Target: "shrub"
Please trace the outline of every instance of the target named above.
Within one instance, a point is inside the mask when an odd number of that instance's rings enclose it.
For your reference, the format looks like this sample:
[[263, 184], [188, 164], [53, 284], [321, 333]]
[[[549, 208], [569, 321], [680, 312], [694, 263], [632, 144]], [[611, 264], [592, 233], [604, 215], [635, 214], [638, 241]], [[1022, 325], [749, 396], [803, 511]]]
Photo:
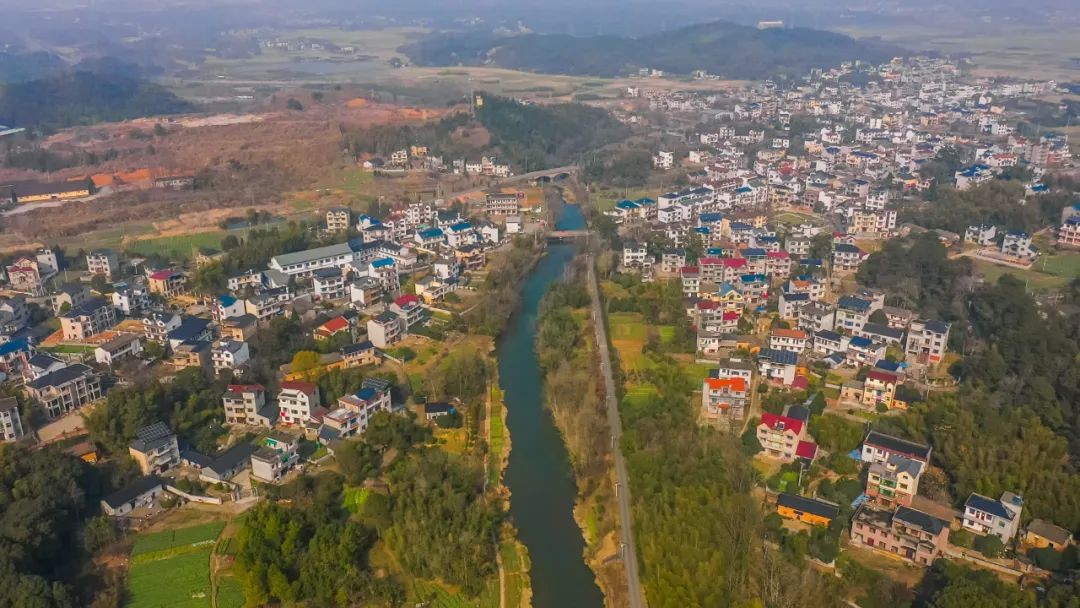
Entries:
[[998, 536], [990, 535], [976, 537], [974, 544], [974, 549], [989, 558], [995, 558], [1001, 556], [1004, 549], [1004, 544]]

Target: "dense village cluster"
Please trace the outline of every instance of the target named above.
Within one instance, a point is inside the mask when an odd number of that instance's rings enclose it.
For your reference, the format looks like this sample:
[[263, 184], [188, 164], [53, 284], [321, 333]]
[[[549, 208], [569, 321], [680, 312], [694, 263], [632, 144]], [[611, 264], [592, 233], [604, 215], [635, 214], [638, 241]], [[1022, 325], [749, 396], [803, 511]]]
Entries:
[[[1008, 110], [1010, 102], [1054, 91], [1055, 83], [972, 80], [946, 60], [916, 58], [878, 66], [851, 64], [828, 72], [815, 71], [802, 82], [783, 87], [767, 82], [728, 97], [632, 87], [628, 96], [647, 99], [649, 111], [671, 116], [711, 115], [709, 130], [679, 133], [672, 148], [656, 151], [652, 161], [657, 171], [685, 170], [690, 182], [684, 189], [643, 198], [618, 200], [604, 212], [622, 235], [620, 272], [638, 274], [644, 282], [669, 281], [680, 285], [689, 324], [696, 333], [696, 356], [715, 365], [701, 381], [700, 423], [756, 438], [761, 459], [803, 472], [826, 456], [810, 433], [811, 401], [786, 406], [781, 413], [750, 413], [765, 394], [825, 390], [834, 393], [835, 408], [858, 421], [858, 412], [886, 415], [906, 409], [909, 401], [954, 381], [945, 372], [950, 360], [950, 323], [890, 304], [890, 293], [857, 284], [856, 271], [882, 242], [926, 230], [897, 220], [903, 207], [920, 203], [931, 188], [947, 186], [961, 192], [1024, 167], [1026, 198], [1035, 201], [1049, 190], [1040, 180], [1045, 173], [1072, 162], [1066, 137], [1052, 132], [1024, 136], [1016, 130], [1021, 116]], [[1065, 549], [1072, 544], [1071, 533], [1037, 517], [1021, 529], [1022, 498], [1009, 491], [1000, 496], [969, 495], [960, 512], [916, 494], [930, 460], [931, 447], [871, 430], [849, 458], [866, 468], [865, 487], [850, 507], [851, 543], [887, 552], [926, 567], [941, 555], [959, 557], [965, 550], [949, 543], [950, 528], [1001, 541], [1001, 546]], [[1029, 234], [1015, 226], [971, 225], [963, 235], [937, 229], [937, 239], [956, 252], [1016, 268], [1029, 268], [1040, 253]], [[781, 490], [774, 501], [781, 517], [829, 527], [840, 514], [840, 504]], [[1080, 206], [1065, 206], [1055, 235], [1058, 248], [1076, 247], [1080, 233]], [[924, 169], [945, 149], [970, 150], [969, 162], [946, 177]], [[624, 113], [621, 119], [638, 124], [647, 114]], [[853, 85], [852, 75], [873, 76], [865, 86]]]
[[[3, 336], [0, 363], [8, 393], [0, 410], [4, 442], [39, 441], [36, 426], [64, 428], [67, 420], [106, 397], [111, 388], [149, 370], [166, 378], [193, 368], [206, 377], [231, 380], [220, 399], [226, 426], [259, 432], [259, 444], [240, 440], [217, 453], [203, 454], [188, 446], [162, 421], [141, 428], [127, 450], [144, 476], [101, 502], [106, 514], [125, 517], [151, 510], [168, 491], [192, 499], [175, 487], [178, 469], [193, 471], [200, 481], [232, 488], [238, 498], [243, 490], [237, 476], [247, 472], [257, 482], [278, 483], [301, 462], [297, 452], [302, 440], [326, 447], [341, 439], [363, 434], [375, 413], [401, 409], [391, 398], [392, 383], [376, 375], [365, 377], [361, 388], [329, 403], [306, 371], [284, 364], [274, 378], [276, 395], [252, 376], [256, 353], [251, 339], [274, 319], [297, 315], [316, 321], [311, 337], [318, 343], [338, 345], [313, 363], [319, 372], [375, 367], [388, 358], [387, 351], [431, 322], [431, 311], [457, 290], [469, 290], [470, 275], [485, 268], [488, 253], [526, 231], [525, 214], [541, 208], [522, 208], [523, 194], [494, 192], [480, 198], [470, 209], [453, 208], [441, 202], [406, 204], [378, 219], [340, 206], [327, 209], [319, 235], [328, 245], [273, 256], [265, 268], [247, 268], [225, 277], [221, 289], [211, 293], [192, 284], [192, 277], [227, 254], [214, 250], [197, 250], [188, 266], [164, 265], [101, 248], [67, 264], [59, 252], [46, 248], [14, 258], [4, 269], [5, 296], [0, 303]], [[448, 402], [429, 402], [422, 413], [430, 421], [455, 411]], [[84, 442], [71, 449], [88, 460], [97, 458], [94, 445]], [[42, 440], [46, 443], [65, 440], [66, 430]]]

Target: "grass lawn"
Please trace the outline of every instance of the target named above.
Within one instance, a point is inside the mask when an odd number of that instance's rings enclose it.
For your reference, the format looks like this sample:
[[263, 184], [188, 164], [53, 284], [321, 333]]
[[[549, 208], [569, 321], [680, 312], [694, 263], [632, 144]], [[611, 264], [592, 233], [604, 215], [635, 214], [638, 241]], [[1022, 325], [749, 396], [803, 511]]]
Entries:
[[1025, 281], [1029, 289], [1036, 291], [1042, 291], [1060, 288], [1070, 280], [1064, 276], [1057, 276], [1032, 269], [1028, 270], [999, 266], [984, 260], [973, 260], [975, 267], [987, 283], [996, 283], [1000, 277], [1006, 274], [1011, 274], [1020, 280]]
[[337, 189], [350, 196], [357, 197], [368, 192], [374, 179], [374, 173], [355, 167], [346, 167], [336, 172], [333, 176], [315, 186], [319, 189]]
[[212, 603], [209, 559], [212, 547], [206, 548], [162, 559], [135, 563], [131, 567], [128, 580], [128, 598], [125, 608], [197, 608], [210, 607]]
[[1057, 276], [1071, 278], [1075, 278], [1080, 277], [1080, 253], [1064, 253], [1046, 257], [1045, 260], [1038, 261], [1033, 268]]
[[649, 190], [643, 189], [611, 190], [604, 189], [592, 194], [591, 199], [597, 210], [603, 212], [614, 208], [615, 204], [619, 201], [624, 199], [635, 200], [646, 197], [655, 198], [655, 194]]
[[91, 346], [77, 345], [71, 345], [62, 344], [50, 347], [44, 347], [41, 349], [49, 352], [61, 354], [77, 354], [90, 353], [94, 351], [95, 347]]
[[132, 553], [133, 557], [161, 552], [183, 547], [198, 546], [211, 546], [225, 527], [225, 522], [218, 521], [196, 526], [159, 532], [142, 534], [136, 536]]
[[468, 445], [468, 432], [466, 428], [452, 428], [448, 429], [434, 428], [434, 436], [442, 449], [449, 453], [460, 455], [465, 453]]
[[175, 236], [141, 239], [125, 248], [131, 251], [143, 255], [158, 254], [168, 257], [183, 259], [190, 259], [194, 248], [203, 248], [220, 249], [222, 240], [229, 234], [243, 235], [243, 231], [235, 231], [218, 230], [212, 231]]
[[693, 385], [699, 388], [702, 384], [703, 380], [715, 366], [711, 364], [695, 363], [682, 365], [685, 375]]
[[789, 211], [785, 211], [776, 215], [774, 219], [778, 222], [789, 225], [797, 225], [805, 223], [819, 224], [819, 220], [812, 216]]

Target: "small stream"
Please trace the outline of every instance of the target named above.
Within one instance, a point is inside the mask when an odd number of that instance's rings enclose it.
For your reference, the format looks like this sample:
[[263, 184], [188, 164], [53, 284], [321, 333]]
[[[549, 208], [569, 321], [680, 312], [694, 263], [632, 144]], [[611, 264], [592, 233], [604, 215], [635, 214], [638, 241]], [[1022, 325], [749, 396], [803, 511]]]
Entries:
[[[572, 514], [577, 490], [566, 447], [544, 403], [542, 375], [534, 348], [536, 336], [536, 320], [539, 303], [551, 284], [562, 279], [566, 268], [577, 252], [576, 243], [552, 244], [523, 284], [521, 307], [512, 317], [496, 348], [500, 382], [507, 406], [507, 422], [512, 446], [504, 480], [512, 494], [510, 512], [519, 537], [528, 549], [531, 562], [532, 603], [535, 608], [601, 608], [605, 602], [593, 574], [583, 561], [584, 540]], [[585, 229], [585, 220], [578, 205], [563, 205], [555, 226], [557, 230]]]

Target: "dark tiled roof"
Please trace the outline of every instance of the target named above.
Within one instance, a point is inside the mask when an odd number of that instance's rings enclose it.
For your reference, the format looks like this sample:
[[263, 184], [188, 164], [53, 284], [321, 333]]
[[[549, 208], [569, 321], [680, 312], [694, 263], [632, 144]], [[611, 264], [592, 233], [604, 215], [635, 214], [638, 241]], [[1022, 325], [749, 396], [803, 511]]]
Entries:
[[898, 340], [902, 338], [903, 334], [901, 330], [893, 328], [880, 324], [867, 322], [862, 329], [863, 332], [892, 338]]
[[906, 440], [874, 431], [870, 431], [863, 443], [883, 448], [887, 450], [924, 461], [928, 460], [931, 450], [929, 446]]
[[796, 365], [798, 361], [798, 354], [790, 351], [770, 349], [765, 348], [759, 352], [759, 359], [763, 359], [768, 360], [774, 363], [786, 365]]
[[995, 516], [1010, 520], [1013, 518], [1013, 513], [1004, 507], [1000, 501], [986, 497], [972, 492], [965, 503], [965, 508], [973, 508], [977, 510], [991, 514]]
[[127, 486], [104, 498], [104, 502], [110, 507], [114, 509], [118, 508], [127, 503], [132, 501], [154, 489], [162, 487], [162, 480], [155, 475], [149, 475], [136, 480]]
[[816, 515], [829, 519], [834, 519], [839, 513], [839, 507], [835, 505], [821, 501], [797, 495], [785, 493], [782, 493], [778, 496], [777, 505]]
[[81, 364], [74, 364], [44, 375], [39, 378], [28, 383], [27, 386], [37, 390], [41, 390], [50, 387], [64, 385], [82, 376], [90, 374], [92, 370], [88, 366]]
[[934, 535], [938, 534], [949, 526], [949, 523], [945, 521], [918, 510], [913, 509], [900, 505], [894, 515], [894, 520], [898, 520]]

